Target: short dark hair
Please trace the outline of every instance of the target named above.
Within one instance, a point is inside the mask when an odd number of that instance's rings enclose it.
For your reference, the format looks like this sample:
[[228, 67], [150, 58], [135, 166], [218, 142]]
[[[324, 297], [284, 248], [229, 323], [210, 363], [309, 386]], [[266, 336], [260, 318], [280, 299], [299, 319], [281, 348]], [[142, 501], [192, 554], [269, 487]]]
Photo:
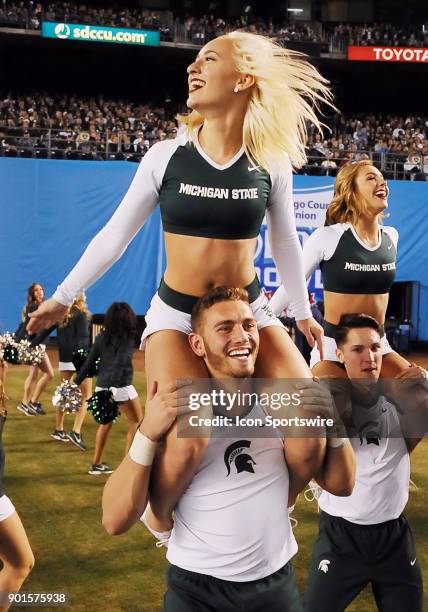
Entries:
[[342, 315], [335, 331], [335, 339], [337, 346], [341, 346], [346, 342], [349, 330], [359, 328], [370, 328], [376, 331], [382, 337], [382, 327], [374, 317], [361, 313], [351, 313]]
[[214, 304], [226, 301], [242, 301], [249, 304], [249, 300], [248, 293], [245, 289], [241, 288], [223, 286], [219, 286], [212, 289], [198, 300], [192, 309], [191, 320], [192, 329], [195, 331], [199, 328], [204, 312], [213, 306]]

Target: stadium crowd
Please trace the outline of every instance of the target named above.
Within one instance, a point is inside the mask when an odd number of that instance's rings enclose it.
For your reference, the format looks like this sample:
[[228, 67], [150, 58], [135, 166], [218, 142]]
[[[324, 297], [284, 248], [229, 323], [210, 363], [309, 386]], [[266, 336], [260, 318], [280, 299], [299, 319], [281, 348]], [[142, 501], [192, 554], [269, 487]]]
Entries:
[[41, 28], [42, 21], [93, 24], [140, 29], [154, 29], [160, 31], [161, 40], [172, 40], [177, 35], [195, 44], [203, 44], [209, 40], [228, 31], [244, 27], [254, 32], [278, 36], [286, 41], [292, 40], [320, 42], [320, 38], [308, 24], [298, 24], [286, 22], [278, 24], [245, 14], [239, 19], [228, 21], [210, 14], [199, 16], [174, 17], [170, 11], [155, 11], [144, 9], [127, 8], [121, 5], [114, 5], [110, 8], [92, 7], [86, 4], [79, 4], [71, 2], [61, 2], [37, 3], [30, 1], [20, 1], [2, 0], [0, 7], [0, 27], [31, 29], [37, 30]]
[[96, 98], [81, 98], [75, 95], [52, 96], [47, 94], [16, 96], [9, 94], [0, 101], [0, 154], [12, 156], [36, 154], [41, 157], [54, 157], [76, 159], [129, 159], [136, 162], [154, 142], [168, 138], [175, 138], [177, 126], [173, 118], [167, 116], [166, 109], [122, 100], [108, 100], [100, 96]]
[[171, 20], [167, 18], [168, 13], [158, 12], [145, 9], [128, 8], [117, 5], [109, 8], [97, 7], [71, 2], [52, 2], [42, 3], [29, 0], [19, 1], [2, 0], [0, 4], [0, 27], [16, 28], [37, 30], [41, 28], [42, 21], [54, 21], [72, 23], [95, 24], [140, 29], [152, 29], [160, 31], [162, 40], [172, 40], [170, 28]]
[[389, 114], [348, 117], [343, 114], [336, 114], [329, 123], [330, 133], [326, 129], [324, 141], [318, 134], [309, 133], [308, 148], [308, 156], [311, 168], [309, 174], [330, 174], [335, 175], [340, 167], [353, 161], [369, 158], [382, 164], [383, 170], [390, 178], [399, 178], [423, 180], [428, 179], [428, 117], [410, 115], [406, 117]]
[[[125, 99], [113, 100], [102, 96], [82, 98], [76, 95], [55, 95], [43, 94], [19, 95], [9, 92], [0, 96], [0, 156], [43, 157], [98, 160], [104, 159], [138, 161], [153, 143], [176, 136], [178, 126], [171, 112], [162, 107], [139, 104]], [[395, 172], [398, 178], [425, 180], [428, 176], [428, 116], [406, 116], [385, 115], [349, 116], [337, 114], [329, 122], [329, 129], [325, 129], [324, 138], [309, 132], [308, 150], [309, 164], [301, 171], [313, 174], [323, 174], [334, 175], [342, 165], [367, 157], [382, 163], [385, 171], [393, 171], [391, 164], [395, 164]]]
[[64, 2], [34, 2], [30, 0], [2, 0], [0, 4], [0, 27], [18, 28], [39, 30], [43, 21], [93, 24], [140, 29], [154, 29], [160, 31], [161, 39], [168, 41], [180, 38], [196, 44], [204, 44], [209, 40], [228, 31], [240, 28], [270, 36], [276, 36], [284, 41], [296, 41], [328, 43], [333, 50], [350, 44], [363, 45], [382, 44], [396, 46], [428, 46], [428, 33], [423, 31], [416, 25], [397, 26], [390, 23], [323, 25], [285, 20], [281, 23], [275, 23], [245, 12], [240, 18], [228, 21], [212, 14], [206, 14], [202, 16], [175, 16], [169, 11], [156, 11], [145, 9], [129, 8], [117, 3], [108, 8], [94, 7], [86, 3]]
[[324, 32], [324, 36], [328, 38], [333, 49], [342, 46], [352, 45], [365, 46], [380, 45], [406, 47], [428, 47], [428, 32], [413, 24], [408, 24], [405, 26], [397, 26], [390, 24], [372, 23], [374, 24], [343, 24], [337, 25], [332, 28], [327, 28]]

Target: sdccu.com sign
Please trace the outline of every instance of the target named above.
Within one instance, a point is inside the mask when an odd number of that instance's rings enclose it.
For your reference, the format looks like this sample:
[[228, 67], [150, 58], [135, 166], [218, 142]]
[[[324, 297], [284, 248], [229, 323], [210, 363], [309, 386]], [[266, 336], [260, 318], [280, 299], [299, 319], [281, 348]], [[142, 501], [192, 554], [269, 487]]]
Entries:
[[159, 46], [160, 42], [160, 36], [159, 32], [144, 30], [139, 30], [124, 28], [118, 28], [103, 26], [50, 22], [42, 22], [42, 36], [56, 39], [92, 42], [97, 42], [151, 46]]

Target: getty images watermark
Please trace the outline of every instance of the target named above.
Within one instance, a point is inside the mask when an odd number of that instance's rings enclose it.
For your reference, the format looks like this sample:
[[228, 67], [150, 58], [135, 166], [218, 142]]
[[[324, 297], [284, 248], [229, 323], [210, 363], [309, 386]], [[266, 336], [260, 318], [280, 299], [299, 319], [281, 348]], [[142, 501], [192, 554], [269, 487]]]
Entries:
[[[282, 410], [301, 406], [301, 397], [299, 392], [290, 393], [284, 392], [255, 392], [238, 390], [230, 391], [221, 388], [217, 388], [207, 392], [193, 392], [189, 394], [189, 410], [200, 413], [187, 416], [190, 427], [212, 426], [217, 427], [230, 427], [234, 426], [245, 427], [287, 427], [291, 426], [300, 427], [334, 427], [334, 419], [317, 416], [312, 417], [290, 416], [275, 416], [269, 412]], [[211, 408], [213, 413], [209, 416], [203, 414], [205, 408]]]
[[245, 435], [252, 437], [272, 437], [281, 432], [296, 436], [325, 435], [325, 431], [334, 429], [336, 417], [332, 397], [328, 389], [310, 380], [231, 379], [225, 380], [202, 379], [188, 383], [180, 380], [178, 393], [182, 396], [182, 415], [179, 420], [178, 435], [184, 437], [196, 437], [210, 435], [225, 437], [232, 437], [236, 435], [236, 429], [245, 429]]
[[346, 437], [359, 439], [362, 444], [366, 439], [375, 444], [386, 438], [419, 438], [428, 434], [428, 381], [418, 378], [405, 381], [393, 379], [382, 379], [378, 381], [340, 378], [336, 379], [238, 379], [216, 380], [207, 378], [194, 381], [178, 381], [179, 410], [178, 437], [235, 437], [240, 434], [249, 437], [270, 437], [279, 435], [285, 437]]

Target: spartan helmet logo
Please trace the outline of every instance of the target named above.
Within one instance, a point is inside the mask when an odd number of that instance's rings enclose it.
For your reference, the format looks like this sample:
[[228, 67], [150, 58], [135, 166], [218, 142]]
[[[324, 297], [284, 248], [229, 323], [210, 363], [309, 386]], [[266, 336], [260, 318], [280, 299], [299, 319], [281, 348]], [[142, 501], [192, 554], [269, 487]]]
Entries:
[[244, 440], [240, 440], [230, 445], [226, 450], [224, 455], [224, 459], [227, 469], [227, 476], [229, 476], [231, 472], [231, 466], [234, 461], [237, 473], [244, 472], [254, 473], [253, 465], [257, 464], [250, 455], [244, 451], [250, 447], [252, 441]]
[[376, 421], [368, 421], [361, 426], [359, 430], [360, 445], [362, 445], [366, 438], [367, 444], [374, 444], [379, 446], [379, 441], [381, 437], [379, 431], [379, 423]]
[[320, 561], [318, 568], [318, 570], [322, 571], [323, 573], [327, 573], [329, 569], [330, 560], [329, 560], [324, 559]]

